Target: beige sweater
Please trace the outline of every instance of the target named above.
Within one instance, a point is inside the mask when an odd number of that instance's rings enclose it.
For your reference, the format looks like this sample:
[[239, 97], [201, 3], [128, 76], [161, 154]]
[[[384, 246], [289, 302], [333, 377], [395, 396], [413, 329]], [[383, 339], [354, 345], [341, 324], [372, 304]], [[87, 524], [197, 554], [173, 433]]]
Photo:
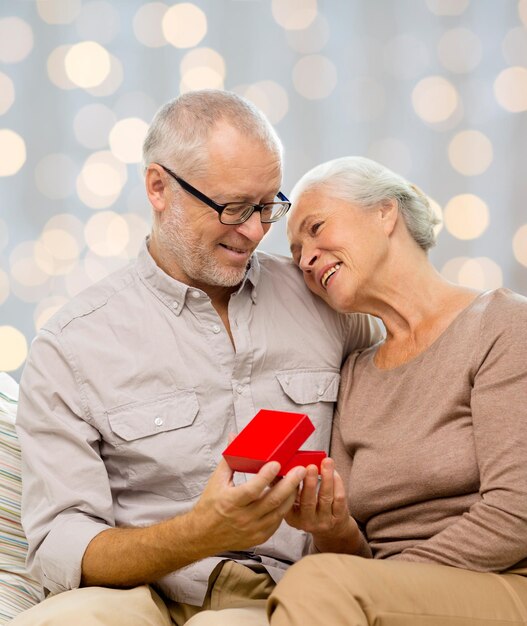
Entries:
[[361, 525], [374, 557], [434, 562], [479, 571], [504, 571], [527, 558], [527, 299], [506, 289], [501, 289], [478, 296], [427, 350], [409, 362], [390, 370], [379, 370], [373, 362], [376, 346], [351, 355], [343, 368], [340, 396], [333, 433], [332, 454], [348, 488], [350, 512]]

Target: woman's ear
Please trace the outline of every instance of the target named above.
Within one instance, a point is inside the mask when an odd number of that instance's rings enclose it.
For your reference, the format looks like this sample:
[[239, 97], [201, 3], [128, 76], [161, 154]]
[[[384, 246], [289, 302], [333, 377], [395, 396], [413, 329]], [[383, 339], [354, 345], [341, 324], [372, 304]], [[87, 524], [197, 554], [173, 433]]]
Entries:
[[399, 212], [398, 209], [398, 202], [394, 199], [386, 199], [379, 203], [379, 210], [380, 218], [384, 231], [387, 236], [391, 235], [397, 222]]
[[168, 205], [169, 200], [168, 191], [169, 191], [164, 172], [160, 166], [155, 163], [151, 163], [148, 167], [145, 174], [145, 182], [146, 192], [154, 211], [159, 213], [165, 210]]

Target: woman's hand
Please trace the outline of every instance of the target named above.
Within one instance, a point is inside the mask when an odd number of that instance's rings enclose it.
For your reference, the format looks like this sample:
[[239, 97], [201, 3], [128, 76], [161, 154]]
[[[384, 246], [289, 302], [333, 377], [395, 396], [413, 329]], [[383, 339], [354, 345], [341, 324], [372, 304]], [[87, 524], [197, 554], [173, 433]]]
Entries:
[[350, 516], [346, 500], [346, 495], [343, 481], [334, 468], [334, 460], [326, 457], [321, 464], [321, 480], [318, 486], [318, 468], [314, 465], [308, 466], [303, 484], [291, 509], [285, 516], [286, 522], [293, 527], [311, 533], [316, 547], [319, 551], [328, 552], [337, 552], [354, 554], [361, 542], [361, 533], [354, 519]]

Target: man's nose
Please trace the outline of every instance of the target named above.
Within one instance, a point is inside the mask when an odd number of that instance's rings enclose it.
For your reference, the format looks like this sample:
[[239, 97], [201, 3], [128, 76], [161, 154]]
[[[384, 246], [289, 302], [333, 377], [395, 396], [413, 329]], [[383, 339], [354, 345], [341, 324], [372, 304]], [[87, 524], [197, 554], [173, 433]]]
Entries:
[[260, 242], [266, 232], [260, 218], [260, 213], [255, 210], [248, 220], [237, 226], [238, 232], [242, 234], [253, 242], [257, 244]]

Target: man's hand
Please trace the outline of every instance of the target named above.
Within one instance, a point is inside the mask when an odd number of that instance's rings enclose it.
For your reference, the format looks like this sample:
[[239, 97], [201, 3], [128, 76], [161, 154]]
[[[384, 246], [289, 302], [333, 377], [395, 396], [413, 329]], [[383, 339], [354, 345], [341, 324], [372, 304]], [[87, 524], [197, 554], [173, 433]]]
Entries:
[[305, 468], [299, 467], [294, 468], [280, 480], [275, 482], [280, 465], [276, 462], [270, 462], [263, 466], [259, 472], [246, 483], [235, 486], [232, 481], [233, 472], [223, 458], [209, 480], [201, 497], [190, 514], [199, 528], [203, 531], [203, 539], [211, 548], [212, 553], [230, 550], [243, 550], [266, 541], [278, 528], [287, 512], [292, 508], [299, 486], [306, 473]]
[[350, 515], [347, 505], [345, 489], [341, 478], [334, 468], [334, 461], [330, 458], [325, 458], [321, 465], [321, 480], [318, 486], [318, 469], [313, 465], [308, 466], [302, 487], [292, 507], [285, 517], [287, 523], [293, 527], [311, 533], [316, 547], [321, 551], [333, 552], [352, 553], [360, 540], [360, 532], [355, 521]]
[[232, 481], [232, 472], [223, 458], [209, 480], [201, 497], [193, 509], [189, 512], [146, 527], [124, 528], [111, 528], [96, 535], [85, 551], [82, 563], [82, 585], [127, 587], [153, 582], [166, 574], [204, 558], [221, 552], [243, 550], [266, 541], [277, 529], [294, 502], [299, 486], [306, 472], [305, 468], [295, 467], [282, 479], [273, 484], [279, 470], [279, 464], [275, 462], [267, 463], [260, 472], [244, 484], [235, 486]]

